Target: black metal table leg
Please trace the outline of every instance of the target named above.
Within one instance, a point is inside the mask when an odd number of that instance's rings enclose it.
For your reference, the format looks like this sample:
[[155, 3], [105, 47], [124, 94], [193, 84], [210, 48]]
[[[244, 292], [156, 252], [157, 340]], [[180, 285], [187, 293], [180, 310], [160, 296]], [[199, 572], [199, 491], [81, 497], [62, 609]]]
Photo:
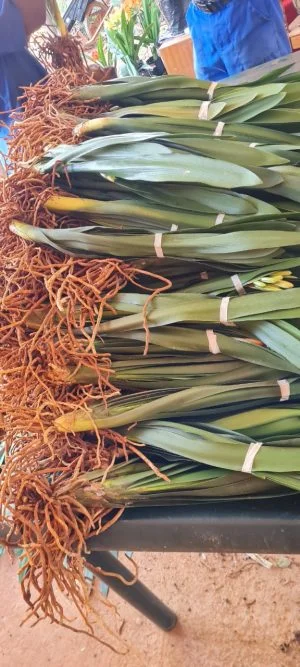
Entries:
[[[106, 576], [101, 574], [100, 577], [108, 586], [155, 624], [165, 631], [170, 631], [175, 627], [177, 620], [176, 614], [172, 611], [162, 602], [145, 586], [139, 581], [130, 586], [125, 584], [117, 578], [112, 576]], [[87, 562], [90, 562], [94, 567], [98, 567], [107, 572], [112, 572], [120, 575], [129, 582], [132, 580], [132, 573], [116, 558], [109, 552], [91, 552], [87, 557]]]

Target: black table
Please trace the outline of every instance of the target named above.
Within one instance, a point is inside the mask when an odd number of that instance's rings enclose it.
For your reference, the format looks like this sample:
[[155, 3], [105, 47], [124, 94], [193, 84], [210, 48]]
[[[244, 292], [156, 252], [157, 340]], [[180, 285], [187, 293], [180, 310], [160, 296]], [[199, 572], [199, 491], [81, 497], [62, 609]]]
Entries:
[[[125, 551], [180, 552], [226, 552], [300, 554], [300, 494], [292, 496], [265, 500], [206, 503], [192, 506], [138, 509], [128, 509], [117, 523], [106, 532], [88, 541], [89, 553], [87, 561], [107, 572], [113, 572], [124, 577], [129, 583], [132, 576], [128, 569], [109, 552], [115, 550]], [[101, 578], [122, 597], [165, 631], [172, 629], [176, 622], [176, 615], [160, 601], [140, 582], [127, 586], [117, 578], [100, 574]]]

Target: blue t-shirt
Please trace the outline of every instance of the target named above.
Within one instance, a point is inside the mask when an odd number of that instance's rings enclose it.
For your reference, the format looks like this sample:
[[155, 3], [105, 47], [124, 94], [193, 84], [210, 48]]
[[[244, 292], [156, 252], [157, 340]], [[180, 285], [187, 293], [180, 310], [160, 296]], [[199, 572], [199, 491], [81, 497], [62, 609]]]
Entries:
[[[12, 0], [0, 0], [0, 113], [1, 111], [0, 119], [9, 124], [10, 116], [10, 112], [17, 107], [17, 99], [22, 93], [22, 87], [33, 84], [45, 76], [46, 72], [43, 67], [33, 55], [28, 50], [26, 44], [27, 43], [25, 29], [22, 14], [14, 4]], [[7, 133], [8, 130], [0, 127], [0, 151], [5, 149], [5, 144], [3, 138]]]

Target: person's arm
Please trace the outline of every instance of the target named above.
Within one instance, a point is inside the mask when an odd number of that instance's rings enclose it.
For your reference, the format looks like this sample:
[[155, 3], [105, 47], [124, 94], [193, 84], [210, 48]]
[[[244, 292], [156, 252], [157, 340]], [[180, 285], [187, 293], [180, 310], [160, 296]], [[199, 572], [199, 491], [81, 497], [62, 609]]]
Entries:
[[17, 8], [18, 8], [22, 15], [27, 36], [28, 38], [31, 33], [38, 29], [45, 23], [46, 19], [46, 0], [13, 0], [13, 2]]

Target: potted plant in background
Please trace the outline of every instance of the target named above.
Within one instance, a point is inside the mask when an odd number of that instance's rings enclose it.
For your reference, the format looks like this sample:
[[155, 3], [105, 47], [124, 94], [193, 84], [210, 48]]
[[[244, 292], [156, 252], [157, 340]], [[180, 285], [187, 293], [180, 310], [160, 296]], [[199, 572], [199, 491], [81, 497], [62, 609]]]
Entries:
[[160, 11], [154, 0], [126, 0], [121, 7], [117, 7], [111, 12], [104, 25], [104, 29], [99, 36], [98, 45], [96, 56], [102, 66], [117, 66], [118, 76], [163, 74], [165, 71], [157, 52], [157, 46], [159, 38], [160, 20]]

